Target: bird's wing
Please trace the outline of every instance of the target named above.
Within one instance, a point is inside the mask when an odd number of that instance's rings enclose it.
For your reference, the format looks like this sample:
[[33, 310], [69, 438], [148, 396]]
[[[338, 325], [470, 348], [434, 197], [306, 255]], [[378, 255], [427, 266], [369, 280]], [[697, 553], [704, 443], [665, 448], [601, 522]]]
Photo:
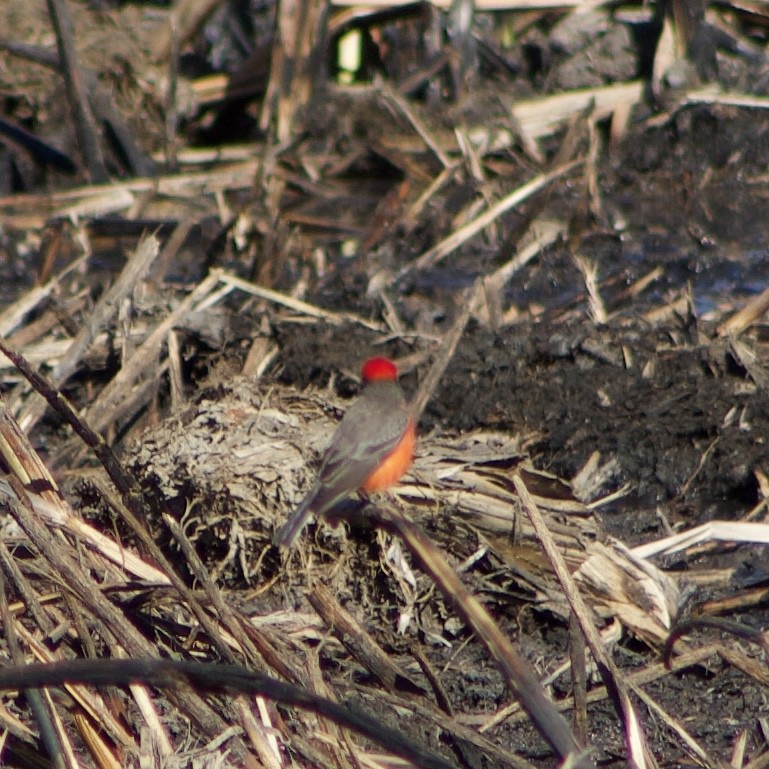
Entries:
[[312, 503], [313, 511], [321, 513], [328, 509], [344, 496], [360, 487], [390, 453], [396, 449], [406, 430], [410, 416], [404, 403], [392, 403], [366, 402], [362, 399], [351, 406], [341, 423], [324, 457], [317, 481], [319, 487]]

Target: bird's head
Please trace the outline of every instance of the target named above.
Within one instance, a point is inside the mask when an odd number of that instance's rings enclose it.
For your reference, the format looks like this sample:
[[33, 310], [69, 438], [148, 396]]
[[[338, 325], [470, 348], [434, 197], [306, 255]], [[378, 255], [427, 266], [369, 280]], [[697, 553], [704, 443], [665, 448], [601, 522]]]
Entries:
[[396, 381], [398, 373], [397, 368], [394, 362], [384, 357], [377, 357], [367, 360], [363, 365], [361, 371], [362, 379], [364, 383], [368, 383], [376, 381]]

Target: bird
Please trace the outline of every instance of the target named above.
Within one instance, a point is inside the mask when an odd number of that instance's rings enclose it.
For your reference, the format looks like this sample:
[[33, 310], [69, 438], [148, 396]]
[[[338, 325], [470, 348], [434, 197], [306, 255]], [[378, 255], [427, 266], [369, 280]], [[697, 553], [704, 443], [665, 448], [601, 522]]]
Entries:
[[397, 366], [388, 358], [376, 357], [366, 360], [361, 369], [363, 388], [360, 395], [347, 411], [338, 426], [325, 452], [315, 481], [309, 492], [293, 514], [274, 537], [274, 543], [281, 548], [290, 548], [312, 515], [318, 518], [330, 510], [347, 495], [357, 490], [369, 493], [383, 490], [395, 484], [411, 465], [416, 439], [416, 426], [414, 417], [397, 380]]

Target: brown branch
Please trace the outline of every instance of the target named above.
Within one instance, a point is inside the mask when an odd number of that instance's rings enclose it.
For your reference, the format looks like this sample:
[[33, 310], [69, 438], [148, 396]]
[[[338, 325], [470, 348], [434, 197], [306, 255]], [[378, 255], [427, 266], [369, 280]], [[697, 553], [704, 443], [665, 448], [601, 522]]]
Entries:
[[484, 606], [464, 585], [448, 563], [442, 553], [422, 530], [391, 506], [379, 506], [371, 516], [399, 536], [460, 616], [472, 629], [494, 659], [508, 684], [540, 733], [560, 759], [575, 769], [594, 769], [594, 765], [584, 754], [583, 750], [570, 730], [565, 720], [545, 693], [533, 671], [498, 626]]
[[68, 683], [98, 686], [143, 683], [158, 687], [176, 688], [185, 686], [212, 692], [236, 693], [263, 696], [275, 702], [304, 709], [330, 719], [341, 726], [352, 729], [397, 755], [424, 769], [456, 769], [454, 764], [407, 738], [399, 732], [384, 725], [380, 718], [372, 718], [349, 706], [339, 705], [302, 689], [240, 666], [153, 659], [113, 660], [80, 660], [55, 663], [5, 667], [0, 669], [0, 690], [25, 689], [58, 686]]
[[77, 133], [91, 181], [95, 183], [105, 183], [109, 181], [109, 177], [101, 149], [97, 127], [88, 100], [82, 74], [78, 62], [73, 38], [71, 21], [65, 0], [47, 0], [49, 13], [55, 32], [59, 54], [62, 64], [62, 71]]

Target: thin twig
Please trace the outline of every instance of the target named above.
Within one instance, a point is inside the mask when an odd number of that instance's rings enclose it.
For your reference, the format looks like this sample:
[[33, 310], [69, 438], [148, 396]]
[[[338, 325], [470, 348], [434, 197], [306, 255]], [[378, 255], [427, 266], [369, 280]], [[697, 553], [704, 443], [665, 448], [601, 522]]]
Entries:
[[[64, 769], [65, 765], [63, 755], [64, 749], [41, 692], [33, 689], [25, 690], [25, 695], [40, 732], [40, 737], [48, 755], [56, 769]], [[3, 619], [6, 643], [12, 660], [18, 665], [23, 664], [23, 655], [19, 647], [15, 627], [15, 620], [9, 611], [5, 579], [0, 569], [0, 615]]]
[[50, 17], [55, 31], [63, 75], [79, 141], [92, 183], [107, 183], [109, 176], [100, 146], [98, 130], [88, 100], [83, 78], [78, 62], [73, 37], [71, 20], [66, 4], [66, 0], [47, 0]]
[[605, 686], [611, 694], [617, 711], [623, 722], [626, 732], [625, 737], [631, 764], [639, 769], [648, 766], [653, 766], [653, 760], [620, 672], [611, 658], [606, 652], [602, 641], [596, 629], [592, 615], [571, 576], [563, 557], [554, 542], [537, 506], [528, 490], [522, 477], [517, 471], [513, 477], [514, 485], [539, 540], [557, 577], [595, 660]]
[[417, 422], [425, 408], [448, 365], [464, 332], [468, 320], [476, 305], [482, 285], [481, 281], [476, 281], [472, 288], [466, 291], [462, 299], [462, 310], [446, 335], [429, 371], [422, 382], [413, 403], [412, 412]]
[[[115, 282], [102, 296], [88, 317], [88, 321], [51, 373], [51, 377], [56, 386], [62, 386], [78, 368], [83, 357], [97, 335], [108, 327], [116, 315], [123, 299], [133, 293], [139, 281], [146, 275], [159, 253], [159, 242], [153, 235], [140, 241]], [[23, 415], [18, 418], [23, 430], [28, 430], [37, 423], [44, 411], [44, 402], [36, 397], [27, 407]]]
[[579, 165], [582, 161], [577, 159], [546, 174], [538, 175], [500, 200], [471, 222], [452, 233], [437, 245], [425, 252], [414, 261], [406, 266], [397, 274], [396, 281], [409, 274], [427, 269], [434, 266], [455, 250], [512, 208], [521, 203]]
[[420, 120], [406, 100], [399, 94], [384, 80], [378, 85], [384, 98], [392, 105], [403, 114], [426, 145], [435, 155], [444, 168], [448, 169], [455, 165], [442, 149], [439, 143], [432, 136], [430, 132], [421, 120]]
[[231, 287], [302, 314], [337, 324], [349, 322], [358, 324], [364, 327], [381, 333], [386, 331], [384, 326], [352, 313], [338, 313], [326, 310], [317, 306], [264, 287], [222, 271], [211, 271], [216, 274], [221, 282]]
[[[134, 475], [125, 469], [104, 439], [82, 418], [64, 395], [53, 387], [39, 374], [31, 368], [23, 356], [10, 349], [5, 341], [0, 338], [0, 351], [10, 359], [38, 393], [42, 395], [51, 407], [75, 432], [97, 457], [121, 495], [124, 506], [114, 505], [124, 520], [139, 538], [152, 557], [166, 573], [174, 586], [184, 598], [213, 643], [223, 655], [229, 654], [229, 649], [223, 641], [217, 624], [213, 621], [197, 599], [194, 593], [176, 573], [169, 561], [141, 521], [145, 515], [144, 500], [139, 484]], [[108, 607], [112, 608], [112, 604], [105, 602]], [[5, 415], [5, 419], [11, 419], [10, 415]], [[60, 569], [67, 568], [65, 563]]]
[[575, 769], [594, 769], [594, 764], [586, 756], [563, 718], [546, 695], [534, 673], [493, 619], [485, 607], [464, 585], [446, 560], [443, 554], [422, 530], [392, 506], [379, 506], [371, 516], [378, 522], [395, 531], [463, 620], [469, 625], [494, 659], [508, 684], [540, 733], [560, 759]]

